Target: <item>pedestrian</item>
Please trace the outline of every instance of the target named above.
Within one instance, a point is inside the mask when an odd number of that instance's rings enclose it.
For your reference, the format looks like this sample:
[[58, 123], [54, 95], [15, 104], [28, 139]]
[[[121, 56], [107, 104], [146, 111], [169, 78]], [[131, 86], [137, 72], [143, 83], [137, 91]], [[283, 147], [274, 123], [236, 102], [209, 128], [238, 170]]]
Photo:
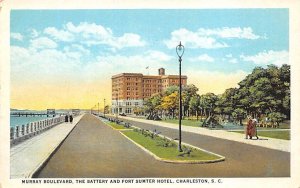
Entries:
[[72, 125], [73, 119], [73, 117], [71, 113], [70, 118], [70, 122]]
[[66, 115], [65, 118], [65, 122], [68, 122], [68, 115]]
[[252, 138], [252, 136], [250, 136], [250, 132], [252, 125], [252, 121], [251, 117], [248, 117], [248, 121], [246, 126], [245, 129], [245, 139], [248, 139], [248, 135], [249, 136], [251, 140]]
[[253, 119], [252, 122], [252, 126], [251, 135], [253, 138], [254, 134], [256, 138], [259, 139], [257, 133], [257, 128], [258, 120], [257, 119]]

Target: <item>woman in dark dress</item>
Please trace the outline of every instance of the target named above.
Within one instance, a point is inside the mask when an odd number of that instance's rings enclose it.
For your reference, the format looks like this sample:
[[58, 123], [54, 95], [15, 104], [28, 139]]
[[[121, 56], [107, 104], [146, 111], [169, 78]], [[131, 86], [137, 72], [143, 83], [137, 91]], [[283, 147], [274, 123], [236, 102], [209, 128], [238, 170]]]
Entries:
[[74, 122], [73, 121], [73, 117], [74, 116], [70, 115], [70, 123]]

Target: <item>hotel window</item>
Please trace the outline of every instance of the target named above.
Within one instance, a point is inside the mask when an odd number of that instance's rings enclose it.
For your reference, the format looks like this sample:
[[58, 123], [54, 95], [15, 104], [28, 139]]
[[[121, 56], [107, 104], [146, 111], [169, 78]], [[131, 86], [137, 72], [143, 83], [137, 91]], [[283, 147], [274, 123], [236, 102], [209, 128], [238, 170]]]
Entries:
[[125, 112], [129, 114], [131, 113], [131, 108], [126, 108], [126, 111]]

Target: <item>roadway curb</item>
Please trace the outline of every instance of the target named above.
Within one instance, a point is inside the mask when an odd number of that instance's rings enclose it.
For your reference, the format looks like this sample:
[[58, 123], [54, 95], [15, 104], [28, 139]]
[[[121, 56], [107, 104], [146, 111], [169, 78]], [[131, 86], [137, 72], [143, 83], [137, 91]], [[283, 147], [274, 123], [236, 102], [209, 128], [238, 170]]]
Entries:
[[[182, 142], [182, 144], [193, 148], [216, 156], [220, 157], [220, 159], [212, 160], [192, 160], [186, 161], [172, 160], [161, 158], [156, 155], [139, 144], [137, 143], [133, 140], [121, 132], [124, 131], [128, 131], [133, 129], [116, 129], [111, 126], [105, 122], [98, 118], [101, 121], [113, 129], [117, 131], [119, 131], [119, 133], [125, 137], [139, 147], [147, 153], [152, 156], [157, 160], [169, 163], [173, 163], [188, 164], [200, 164], [213, 163], [220, 162], [225, 160], [225, 157], [223, 156], [212, 152], [192, 145], [187, 143]], [[157, 135], [163, 138], [164, 137], [170, 140], [173, 140], [167, 136]], [[130, 126], [139, 129], [141, 128], [139, 128], [134, 126]], [[177, 141], [176, 141], [177, 143], [179, 142]]]
[[[219, 157], [220, 157], [220, 159], [212, 160], [192, 160], [186, 161], [172, 160], [161, 158], [156, 155], [130, 138], [120, 131], [118, 132], [125, 137], [139, 147], [144, 151], [155, 158], [157, 160], [168, 163], [186, 164], [200, 164], [213, 163], [220, 162], [225, 160], [225, 157], [203, 149], [197, 147], [186, 143], [182, 143], [182, 145], [184, 145], [189, 146], [207, 153], [215, 155]], [[171, 139], [167, 137], [166, 137], [164, 138]]]
[[84, 115], [83, 115], [70, 131], [60, 143], [56, 146], [49, 152], [48, 156], [46, 156], [44, 160], [38, 165], [36, 169], [32, 171], [29, 175], [25, 176], [25, 178], [36, 178], [36, 177], [39, 173], [45, 166], [51, 158], [61, 146], [67, 138], [75, 128], [77, 125], [81, 120]]
[[114, 130], [119, 131], [128, 131], [133, 129], [117, 129], [105, 122], [100, 119], [99, 117], [95, 116], [96, 118], [108, 126]]

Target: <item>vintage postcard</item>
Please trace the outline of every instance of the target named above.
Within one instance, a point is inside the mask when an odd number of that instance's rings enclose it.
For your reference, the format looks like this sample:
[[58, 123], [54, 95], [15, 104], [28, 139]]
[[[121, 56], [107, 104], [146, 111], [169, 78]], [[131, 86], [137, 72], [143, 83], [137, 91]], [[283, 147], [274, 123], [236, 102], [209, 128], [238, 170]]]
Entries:
[[299, 15], [295, 9], [300, 3], [296, 1], [253, 2], [223, 1], [214, 2], [200, 1], [181, 2], [177, 1], [154, 2], [132, 1], [119, 3], [90, 1], [85, 3], [77, 1], [67, 2], [62, 1], [42, 3], [35, 1], [30, 2], [0, 1], [1, 35], [1, 69], [0, 86], [1, 138], [0, 187], [74, 187], [101, 186], [105, 187], [164, 186], [181, 187], [185, 186], [200, 187], [299, 187], [299, 128], [297, 124], [299, 107], [299, 85], [298, 66]]

